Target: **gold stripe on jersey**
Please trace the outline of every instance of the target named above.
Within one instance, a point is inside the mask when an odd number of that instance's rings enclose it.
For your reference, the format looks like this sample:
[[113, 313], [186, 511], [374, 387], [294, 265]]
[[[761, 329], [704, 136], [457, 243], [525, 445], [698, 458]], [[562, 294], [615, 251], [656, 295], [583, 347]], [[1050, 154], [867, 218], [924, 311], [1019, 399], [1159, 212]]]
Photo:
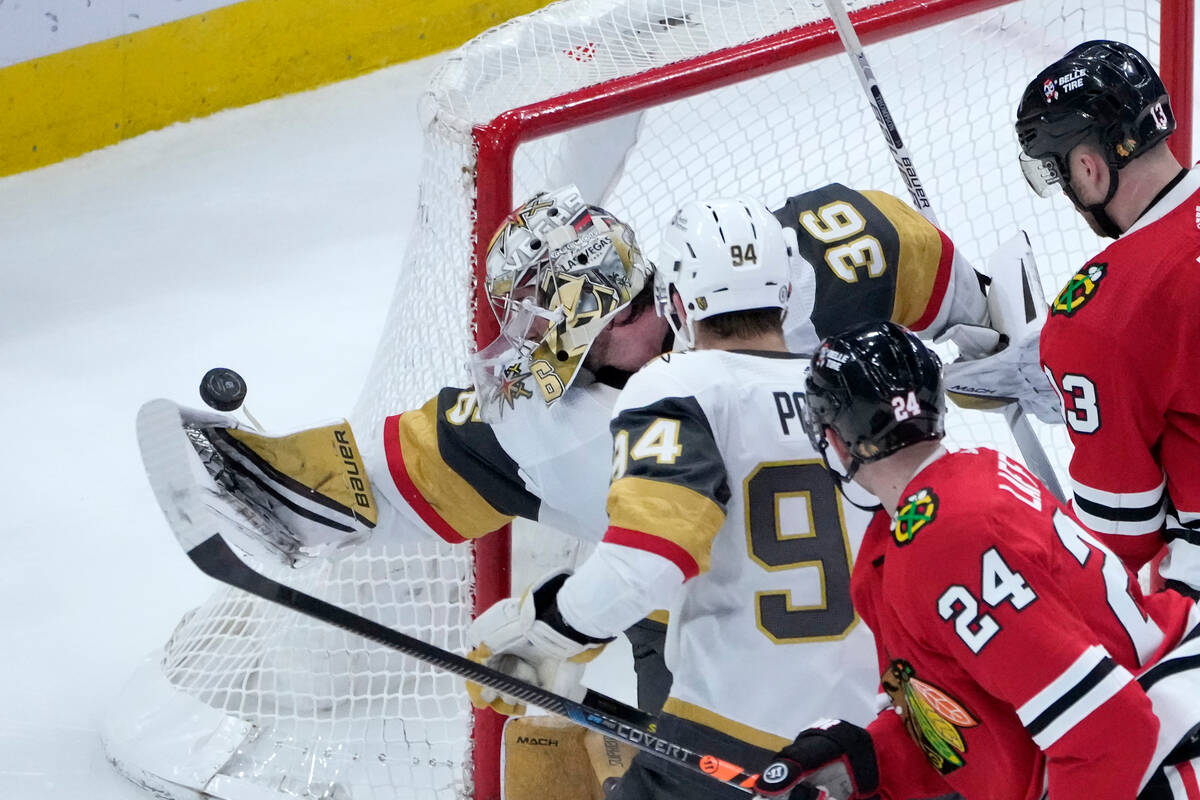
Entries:
[[495, 509], [461, 476], [445, 462], [439, 451], [437, 436], [437, 398], [434, 397], [421, 407], [401, 414], [397, 428], [405, 471], [416, 489], [441, 518], [461, 536], [468, 539], [481, 537], [509, 523], [514, 518]]
[[633, 476], [624, 476], [611, 484], [608, 495], [607, 509], [611, 526], [633, 530], [671, 542], [684, 550], [695, 560], [701, 574], [709, 570], [712, 542], [725, 521], [725, 513], [716, 502], [695, 490], [676, 484]]
[[883, 214], [894, 227], [899, 236], [900, 248], [896, 273], [895, 290], [891, 320], [906, 327], [911, 327], [929, 313], [928, 305], [933, 301], [944, 254], [942, 237], [936, 227], [907, 204], [888, 193], [874, 190], [865, 190], [860, 192]]
[[666, 625], [669, 624], [669, 611], [665, 609], [659, 609], [651, 612], [646, 618], [651, 621]]
[[790, 744], [791, 740], [755, 728], [725, 717], [703, 707], [689, 703], [674, 697], [668, 697], [663, 707], [663, 712], [685, 720], [705, 726], [747, 743], [769, 751], [777, 751]]

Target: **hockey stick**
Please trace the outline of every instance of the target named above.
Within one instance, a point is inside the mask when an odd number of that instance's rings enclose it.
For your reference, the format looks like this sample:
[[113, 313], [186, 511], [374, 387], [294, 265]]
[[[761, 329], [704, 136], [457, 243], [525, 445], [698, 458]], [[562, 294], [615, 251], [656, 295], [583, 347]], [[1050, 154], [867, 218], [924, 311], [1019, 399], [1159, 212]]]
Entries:
[[[824, 0], [828, 12], [864, 90], [888, 147], [916, 208], [929, 222], [937, 226], [938, 222], [926, 192], [913, 165], [911, 156], [901, 137], [845, 8], [842, 0]], [[1003, 414], [1023, 459], [1032, 471], [1060, 501], [1066, 502], [1066, 498], [1048, 457], [1035, 435], [1018, 402], [1014, 402]]]
[[698, 753], [652, 733], [653, 717], [613, 699], [589, 691], [583, 702], [576, 702], [405, 634], [275, 581], [255, 571], [236, 555], [218, 532], [191, 547], [177, 530], [176, 534], [192, 562], [210, 577], [274, 603], [323, 621], [449, 672], [570, 720], [579, 725], [625, 742], [641, 750], [750, 793], [757, 777], [741, 767], [711, 755]]
[[199, 569], [219, 581], [282, 606], [310, 616], [547, 711], [669, 761], [750, 793], [758, 776], [713, 755], [698, 753], [656, 735], [652, 716], [607, 697], [589, 692], [582, 702], [576, 702], [383, 625], [285, 585], [259, 573], [241, 559], [221, 535], [222, 528], [246, 525], [221, 499], [221, 493], [202, 464], [184, 426], [180, 408], [168, 400], [155, 400], [143, 405], [137, 416], [138, 444], [151, 486], [176, 540]]

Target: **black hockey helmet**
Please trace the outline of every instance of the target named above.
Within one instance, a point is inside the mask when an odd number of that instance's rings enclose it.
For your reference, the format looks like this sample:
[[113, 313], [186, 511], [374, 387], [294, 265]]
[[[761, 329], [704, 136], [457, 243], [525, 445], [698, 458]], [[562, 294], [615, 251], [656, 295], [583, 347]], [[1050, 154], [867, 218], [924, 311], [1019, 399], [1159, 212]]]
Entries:
[[1164, 83], [1148, 60], [1132, 46], [1109, 40], [1092, 40], [1079, 45], [1041, 71], [1025, 89], [1017, 110], [1016, 131], [1022, 151], [1021, 166], [1028, 182], [1040, 196], [1047, 196], [1060, 184], [1078, 207], [1079, 203], [1069, 190], [1069, 152], [1079, 144], [1092, 140], [1101, 150], [1110, 168], [1109, 196], [1098, 207], [1102, 210], [1116, 190], [1118, 170], [1168, 137], [1177, 127]]
[[848, 477], [852, 477], [860, 464], [878, 460], [920, 441], [938, 440], [944, 436], [945, 400], [940, 359], [913, 334], [895, 322], [872, 322], [824, 339], [812, 358], [810, 373], [806, 381], [806, 408], [802, 420], [812, 443], [823, 454], [828, 445], [824, 430], [831, 427], [848, 446], [853, 460]]

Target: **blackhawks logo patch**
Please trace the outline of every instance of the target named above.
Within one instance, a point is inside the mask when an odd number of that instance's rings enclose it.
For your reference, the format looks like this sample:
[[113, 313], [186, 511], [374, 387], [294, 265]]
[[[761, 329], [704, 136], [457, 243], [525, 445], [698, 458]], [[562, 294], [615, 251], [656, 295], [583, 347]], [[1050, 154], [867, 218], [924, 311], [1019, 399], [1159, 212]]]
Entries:
[[881, 684], [902, 717], [907, 732], [923, 751], [931, 765], [941, 774], [946, 775], [964, 765], [967, 748], [960, 729], [975, 727], [979, 723], [959, 702], [942, 690], [917, 678], [911, 664], [902, 660], [893, 660], [881, 679]]
[[930, 488], [924, 488], [905, 499], [904, 503], [900, 508], [892, 524], [892, 532], [897, 545], [904, 545], [912, 541], [917, 532], [936, 519], [938, 498]]
[[1071, 316], [1082, 307], [1095, 295], [1100, 280], [1105, 276], [1107, 269], [1107, 263], [1094, 263], [1085, 266], [1081, 271], [1072, 276], [1065, 287], [1055, 298], [1052, 304], [1051, 313], [1055, 315]]

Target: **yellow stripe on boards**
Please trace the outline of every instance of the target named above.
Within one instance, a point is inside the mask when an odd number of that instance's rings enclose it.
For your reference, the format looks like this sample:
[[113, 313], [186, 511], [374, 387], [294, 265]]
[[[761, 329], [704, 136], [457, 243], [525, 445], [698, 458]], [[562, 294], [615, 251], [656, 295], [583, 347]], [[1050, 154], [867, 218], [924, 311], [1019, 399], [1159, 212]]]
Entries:
[[382, 67], [455, 47], [496, 24], [546, 5], [549, 0], [246, 0], [235, 4], [127, 35], [105, 40], [0, 69], [0, 176], [40, 167], [188, 119], [353, 77]]

